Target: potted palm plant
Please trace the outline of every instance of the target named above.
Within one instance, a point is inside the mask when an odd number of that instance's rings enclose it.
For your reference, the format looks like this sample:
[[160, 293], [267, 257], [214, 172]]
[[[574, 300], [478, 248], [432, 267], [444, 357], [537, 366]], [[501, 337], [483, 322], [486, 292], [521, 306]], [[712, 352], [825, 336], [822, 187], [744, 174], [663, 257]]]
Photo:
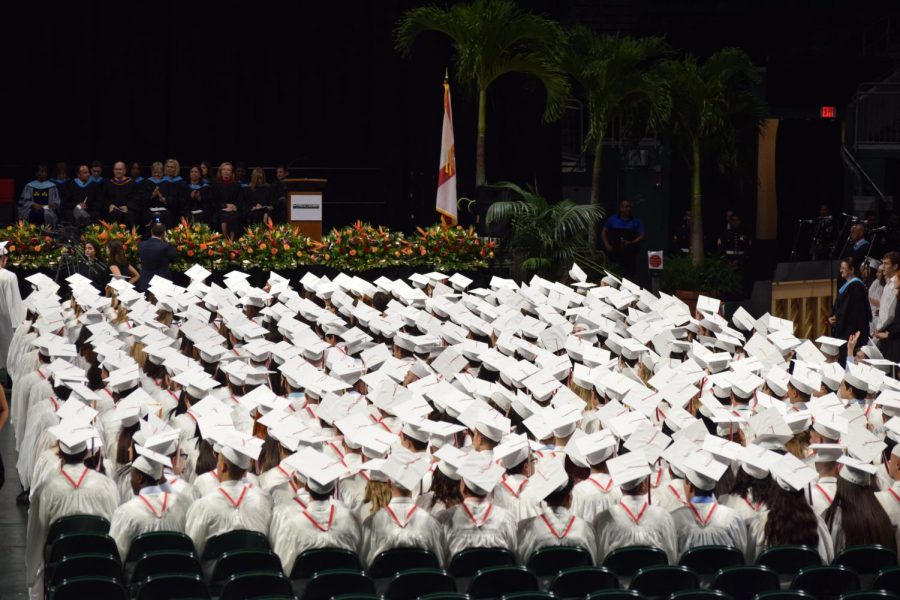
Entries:
[[478, 109], [476, 148], [476, 187], [486, 184], [485, 157], [485, 143], [487, 127], [487, 95], [489, 87], [499, 78], [510, 73], [519, 73], [535, 77], [544, 87], [547, 97], [544, 119], [550, 122], [562, 114], [569, 90], [566, 78], [559, 67], [560, 49], [564, 47], [564, 35], [558, 23], [522, 9], [512, 0], [476, 0], [468, 4], [455, 4], [448, 8], [428, 6], [411, 9], [405, 12], [398, 23], [395, 33], [396, 46], [404, 54], [409, 54], [416, 39], [426, 31], [440, 32], [451, 38], [456, 55], [456, 78], [465, 86], [469, 86], [477, 91]]
[[577, 204], [568, 200], [552, 203], [532, 190], [527, 190], [507, 181], [496, 184], [511, 191], [514, 200], [496, 202], [488, 209], [486, 217], [488, 225], [507, 224], [510, 228], [510, 236], [504, 243], [504, 248], [513, 260], [514, 274], [521, 278], [534, 274], [557, 281], [565, 276], [566, 270], [575, 262], [589, 272], [599, 273], [603, 268], [602, 262], [594, 259], [588, 244], [588, 232], [596, 227], [603, 215], [599, 206]]
[[766, 108], [759, 94], [760, 77], [749, 57], [742, 49], [726, 48], [715, 53], [702, 62], [690, 54], [681, 59], [670, 59], [663, 62], [660, 67], [670, 94], [670, 117], [668, 122], [672, 136], [691, 170], [691, 204], [692, 218], [690, 247], [692, 264], [698, 267], [704, 261], [702, 196], [701, 191], [701, 162], [704, 156], [715, 156], [721, 170], [736, 167], [743, 157], [741, 151], [749, 150], [736, 143], [738, 129], [751, 128], [758, 132], [762, 128]]
[[[597, 34], [587, 27], [577, 26], [569, 31], [567, 48], [562, 61], [563, 68], [584, 93], [588, 116], [588, 129], [584, 143], [584, 151], [593, 153], [590, 204], [600, 206], [600, 176], [603, 142], [611, 123], [616, 122], [624, 139], [637, 140], [642, 136], [661, 129], [669, 114], [669, 97], [665, 80], [659, 67], [661, 61], [670, 51], [666, 41], [659, 37], [636, 38]], [[596, 248], [596, 228], [589, 232], [590, 248]]]

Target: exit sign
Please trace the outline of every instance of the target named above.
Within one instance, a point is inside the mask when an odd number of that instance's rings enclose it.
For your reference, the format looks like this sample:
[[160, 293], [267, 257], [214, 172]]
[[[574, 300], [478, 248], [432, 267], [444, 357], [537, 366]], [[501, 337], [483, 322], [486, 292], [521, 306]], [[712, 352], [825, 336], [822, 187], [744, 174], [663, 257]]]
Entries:
[[832, 119], [836, 118], [836, 107], [832, 106], [822, 106], [820, 109], [820, 117], [824, 119]]

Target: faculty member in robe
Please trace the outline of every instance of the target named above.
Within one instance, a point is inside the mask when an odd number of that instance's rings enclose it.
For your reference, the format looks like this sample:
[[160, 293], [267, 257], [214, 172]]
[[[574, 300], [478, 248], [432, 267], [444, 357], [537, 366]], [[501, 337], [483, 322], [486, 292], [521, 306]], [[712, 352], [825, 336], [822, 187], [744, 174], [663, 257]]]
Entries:
[[[841, 259], [839, 274], [844, 282], [839, 289], [833, 306], [832, 315], [828, 320], [832, 327], [832, 336], [838, 339], [846, 340], [855, 333], [859, 331], [860, 337], [857, 343], [858, 347], [862, 347], [868, 342], [869, 334], [869, 323], [872, 317], [871, 310], [868, 300], [866, 285], [855, 275], [855, 265], [851, 257]], [[846, 348], [842, 346], [839, 361], [844, 364], [846, 357]]]
[[59, 211], [61, 202], [59, 190], [54, 182], [48, 179], [48, 171], [46, 165], [39, 164], [35, 172], [35, 179], [25, 185], [22, 191], [19, 205], [18, 218], [32, 224], [53, 227], [57, 224]]

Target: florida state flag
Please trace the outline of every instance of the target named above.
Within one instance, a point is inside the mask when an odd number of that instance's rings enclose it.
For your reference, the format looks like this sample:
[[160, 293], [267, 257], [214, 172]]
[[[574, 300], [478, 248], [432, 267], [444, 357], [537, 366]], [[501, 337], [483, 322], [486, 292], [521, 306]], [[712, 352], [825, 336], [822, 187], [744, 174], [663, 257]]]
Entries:
[[450, 90], [446, 74], [443, 85], [444, 90], [443, 101], [444, 110], [436, 203], [436, 210], [441, 216], [442, 223], [446, 226], [454, 225], [458, 222], [457, 211], [457, 199], [455, 153]]

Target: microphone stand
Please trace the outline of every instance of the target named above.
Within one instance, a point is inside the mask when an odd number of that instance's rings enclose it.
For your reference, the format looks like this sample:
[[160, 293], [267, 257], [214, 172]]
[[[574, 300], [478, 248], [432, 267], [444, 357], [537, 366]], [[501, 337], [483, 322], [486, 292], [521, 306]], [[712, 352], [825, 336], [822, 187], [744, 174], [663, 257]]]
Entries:
[[797, 250], [798, 245], [801, 232], [802, 232], [803, 220], [798, 220], [795, 226], [795, 232], [794, 239], [790, 256], [790, 261], [793, 262], [796, 260]]
[[811, 261], [816, 259], [816, 248], [819, 237], [821, 234], [823, 224], [823, 220], [820, 216], [814, 220], [815, 225], [811, 236], [810, 245], [810, 249], [809, 253]]

